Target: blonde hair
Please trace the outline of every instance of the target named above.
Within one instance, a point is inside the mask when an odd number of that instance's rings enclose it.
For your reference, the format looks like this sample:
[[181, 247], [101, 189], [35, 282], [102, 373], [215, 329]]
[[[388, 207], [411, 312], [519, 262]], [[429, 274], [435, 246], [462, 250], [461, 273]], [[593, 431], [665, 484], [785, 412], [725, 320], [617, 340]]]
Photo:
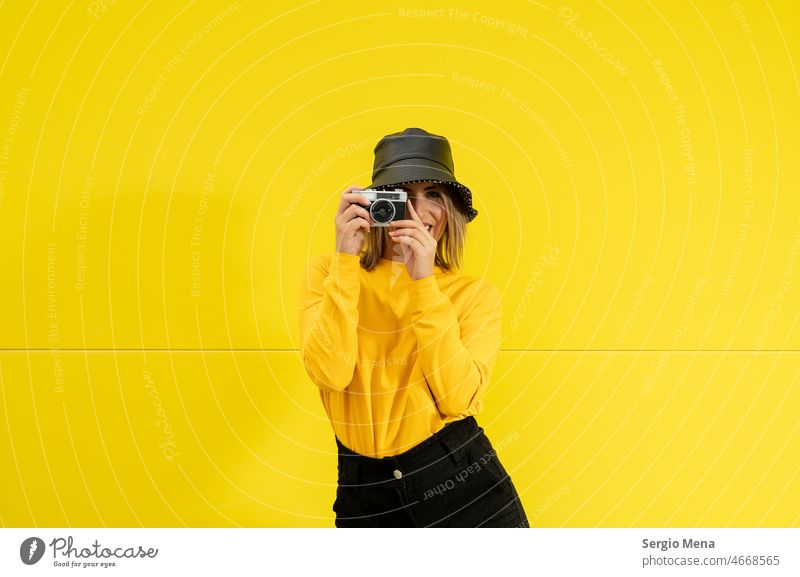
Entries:
[[[444, 231], [437, 244], [434, 264], [446, 271], [458, 271], [462, 268], [466, 231], [467, 217], [455, 204], [453, 200], [454, 192], [450, 186], [439, 183], [446, 212], [446, 222]], [[365, 240], [363, 252], [360, 257], [360, 265], [369, 272], [376, 266], [379, 259], [383, 254], [386, 243], [391, 241], [388, 235], [388, 227], [372, 227]]]

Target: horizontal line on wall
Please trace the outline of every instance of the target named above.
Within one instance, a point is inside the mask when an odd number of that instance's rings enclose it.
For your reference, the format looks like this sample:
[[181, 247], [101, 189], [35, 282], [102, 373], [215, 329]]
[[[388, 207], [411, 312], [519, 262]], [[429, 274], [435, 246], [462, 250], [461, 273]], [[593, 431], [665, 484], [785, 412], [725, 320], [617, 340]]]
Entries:
[[[190, 352], [194, 353], [231, 352], [299, 352], [299, 349], [240, 348], [231, 349], [223, 348], [190, 349], [184, 348], [52, 348], [0, 348], [0, 352], [120, 352]], [[684, 353], [800, 353], [799, 349], [649, 349], [519, 349], [501, 348], [499, 352], [524, 352], [545, 353], [549, 352], [562, 353], [577, 353], [581, 352], [598, 353], [616, 352], [621, 353], [648, 353], [661, 352]]]

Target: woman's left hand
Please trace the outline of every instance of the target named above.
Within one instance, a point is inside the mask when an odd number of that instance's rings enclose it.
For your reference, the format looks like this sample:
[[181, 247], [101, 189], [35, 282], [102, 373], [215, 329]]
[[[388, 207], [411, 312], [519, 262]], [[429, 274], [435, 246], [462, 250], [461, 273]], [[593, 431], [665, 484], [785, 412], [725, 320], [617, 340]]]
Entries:
[[408, 199], [407, 210], [412, 219], [392, 221], [390, 225], [390, 235], [392, 239], [400, 244], [403, 252], [403, 259], [410, 277], [415, 281], [433, 275], [434, 264], [437, 245], [435, 238], [427, 230], [414, 209], [412, 203]]

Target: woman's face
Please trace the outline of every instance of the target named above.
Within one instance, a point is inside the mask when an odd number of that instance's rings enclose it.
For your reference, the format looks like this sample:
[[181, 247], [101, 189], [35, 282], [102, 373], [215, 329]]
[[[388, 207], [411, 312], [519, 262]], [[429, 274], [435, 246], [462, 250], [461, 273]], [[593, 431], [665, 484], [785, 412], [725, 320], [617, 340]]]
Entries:
[[[414, 209], [423, 223], [429, 227], [429, 231], [438, 243], [446, 227], [447, 215], [443, 196], [448, 193], [441, 184], [428, 181], [405, 184], [397, 187], [406, 191]], [[407, 219], [411, 219], [411, 215], [407, 215]]]

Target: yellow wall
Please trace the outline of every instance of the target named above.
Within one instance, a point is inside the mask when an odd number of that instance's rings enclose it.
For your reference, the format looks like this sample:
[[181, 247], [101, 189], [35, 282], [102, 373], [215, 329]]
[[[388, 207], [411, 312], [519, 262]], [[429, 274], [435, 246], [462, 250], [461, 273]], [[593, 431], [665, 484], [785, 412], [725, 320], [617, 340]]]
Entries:
[[535, 526], [800, 526], [800, 343], [799, 52], [800, 4], [790, 1], [600, 3], [592, 1], [423, 4], [351, 1], [150, 3], [102, 1], [29, 3], [11, 0], [0, 5], [0, 247], [0, 400], [0, 524], [13, 526], [332, 526], [336, 473], [335, 443], [317, 394], [298, 357], [297, 285], [310, 256], [333, 249], [333, 216], [339, 193], [350, 184], [370, 184], [373, 145], [385, 134], [416, 125], [451, 139], [458, 177], [472, 189], [480, 216], [470, 225], [466, 272], [490, 278], [503, 291], [505, 339], [480, 423], [497, 446]]

